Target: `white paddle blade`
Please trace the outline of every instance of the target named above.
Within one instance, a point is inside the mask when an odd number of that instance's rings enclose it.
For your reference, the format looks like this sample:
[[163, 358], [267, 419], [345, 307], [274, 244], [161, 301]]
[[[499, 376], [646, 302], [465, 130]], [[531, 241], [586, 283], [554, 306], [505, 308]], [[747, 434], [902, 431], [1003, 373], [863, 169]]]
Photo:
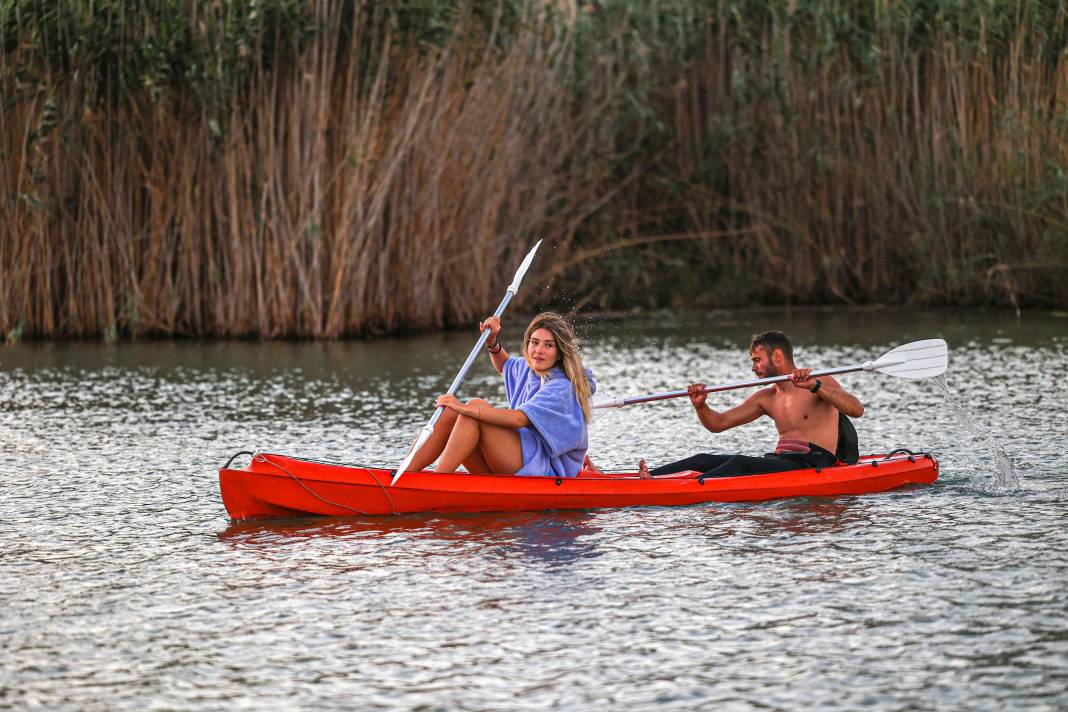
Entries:
[[938, 376], [945, 372], [948, 366], [948, 345], [943, 339], [927, 339], [902, 345], [885, 354], [875, 361], [866, 363], [864, 369], [907, 379], [920, 379]]
[[391, 486], [395, 484], [400, 477], [406, 472], [408, 467], [418, 451], [426, 442], [432, 433], [431, 429], [428, 425], [421, 430], [415, 442], [396, 471], [391, 481]]
[[526, 256], [515, 273], [513, 281], [507, 291], [516, 294], [522, 281], [534, 258], [535, 254], [543, 241], [539, 239]]

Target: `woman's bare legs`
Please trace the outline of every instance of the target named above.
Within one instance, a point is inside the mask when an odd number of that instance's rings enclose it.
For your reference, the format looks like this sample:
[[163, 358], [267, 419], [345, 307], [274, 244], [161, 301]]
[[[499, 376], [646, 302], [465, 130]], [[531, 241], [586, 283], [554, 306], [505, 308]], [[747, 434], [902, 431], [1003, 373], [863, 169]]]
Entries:
[[[502, 474], [511, 474], [522, 468], [522, 449], [518, 431], [510, 428], [488, 424], [466, 416], [459, 416], [439, 460], [436, 472], [454, 472], [461, 463], [468, 465], [469, 471], [473, 471], [471, 465], [480, 470], [482, 464], [487, 468], [482, 471]], [[482, 462], [475, 462], [480, 454]], [[479, 403], [478, 398], [468, 403]]]
[[481, 432], [478, 449], [490, 469], [489, 473], [504, 474], [514, 474], [523, 466], [521, 441], [517, 429], [480, 423]]
[[439, 457], [444, 449], [457, 420], [457, 413], [446, 408], [437, 422], [431, 435], [413, 459], [407, 470], [413, 472], [422, 471]]
[[463, 460], [463, 464], [468, 473], [473, 474], [490, 474], [495, 472], [487, 463], [480, 450], [477, 448]]

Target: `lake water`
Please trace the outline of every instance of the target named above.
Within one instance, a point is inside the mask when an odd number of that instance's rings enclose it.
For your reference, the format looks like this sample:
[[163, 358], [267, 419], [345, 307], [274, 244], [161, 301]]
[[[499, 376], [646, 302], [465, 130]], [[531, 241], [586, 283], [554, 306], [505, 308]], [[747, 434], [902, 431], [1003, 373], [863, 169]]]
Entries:
[[[837, 366], [868, 360], [906, 341], [942, 336], [952, 347], [945, 385], [866, 374], [841, 377], [868, 407], [858, 427], [862, 453], [903, 446], [936, 454], [943, 466], [936, 485], [870, 496], [605, 511], [230, 522], [220, 500], [216, 471], [235, 450], [252, 449], [394, 467], [475, 339], [474, 333], [335, 343], [178, 342], [31, 344], [0, 348], [0, 707], [71, 709], [753, 709], [1065, 709], [1068, 705], [1068, 378], [1068, 317], [962, 312], [905, 313], [890, 311], [761, 312], [580, 321], [586, 356], [604, 395], [623, 396], [750, 378], [744, 346], [751, 331], [782, 326], [793, 336], [800, 365]], [[628, 468], [643, 456], [653, 464], [700, 451], [766, 452], [776, 437], [767, 420], [719, 435], [703, 432], [683, 399], [621, 410], [591, 425], [591, 456], [604, 467]], [[500, 380], [483, 359], [460, 392], [503, 399]], [[712, 395], [710, 403], [729, 407], [746, 393]], [[524, 324], [507, 323], [504, 342], [514, 346]]]

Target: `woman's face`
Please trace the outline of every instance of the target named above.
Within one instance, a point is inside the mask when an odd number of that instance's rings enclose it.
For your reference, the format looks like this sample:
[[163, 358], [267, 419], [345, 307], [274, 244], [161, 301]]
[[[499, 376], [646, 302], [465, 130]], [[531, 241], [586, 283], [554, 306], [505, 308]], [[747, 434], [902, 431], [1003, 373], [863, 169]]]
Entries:
[[527, 345], [527, 354], [536, 371], [546, 371], [555, 366], [560, 357], [555, 338], [550, 330], [543, 328], [539, 328], [532, 333]]

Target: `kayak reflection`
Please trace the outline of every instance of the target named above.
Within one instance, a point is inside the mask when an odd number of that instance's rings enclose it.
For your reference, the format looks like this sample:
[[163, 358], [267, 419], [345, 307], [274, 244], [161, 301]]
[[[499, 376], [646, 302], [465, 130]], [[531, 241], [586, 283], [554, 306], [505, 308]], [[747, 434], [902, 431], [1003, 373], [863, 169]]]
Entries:
[[733, 513], [737, 519], [746, 523], [745, 528], [762, 536], [773, 536], [785, 533], [796, 535], [808, 535], [840, 532], [862, 522], [863, 507], [856, 507], [856, 501], [852, 500], [832, 501], [817, 499], [797, 499], [746, 507], [745, 511]]
[[557, 566], [600, 555], [595, 536], [601, 529], [591, 525], [595, 512], [570, 510], [554, 512], [515, 512], [448, 515], [424, 514], [383, 517], [320, 518], [316, 517], [293, 519], [234, 521], [217, 535], [219, 541], [244, 549], [262, 549], [267, 552], [276, 552], [279, 547], [325, 537], [354, 537], [394, 538], [399, 535], [412, 539], [484, 545], [488, 554], [508, 555], [516, 553]]

